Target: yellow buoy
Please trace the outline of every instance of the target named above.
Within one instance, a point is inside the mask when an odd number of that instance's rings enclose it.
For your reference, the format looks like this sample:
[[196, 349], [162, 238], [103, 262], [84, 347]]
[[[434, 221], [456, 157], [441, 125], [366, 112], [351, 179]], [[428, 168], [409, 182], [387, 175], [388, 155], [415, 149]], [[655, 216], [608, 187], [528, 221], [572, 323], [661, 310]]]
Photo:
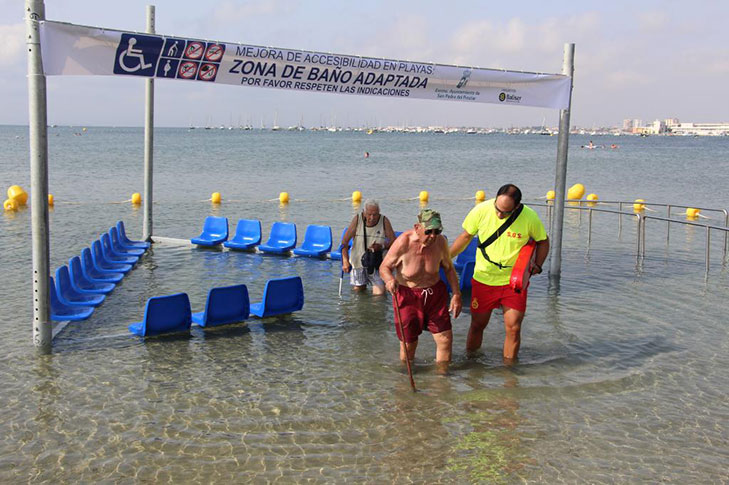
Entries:
[[549, 190], [546, 194], [546, 199], [549, 200], [554, 200], [556, 195], [554, 190]]
[[585, 192], [585, 188], [584, 185], [578, 183], [569, 188], [567, 196], [568, 199], [572, 199], [577, 200], [582, 199]]
[[635, 199], [635, 204], [634, 202], [633, 208], [635, 212], [640, 212], [644, 211], [645, 208], [644, 199]]
[[599, 199], [597, 194], [591, 193], [586, 198], [588, 202], [588, 206], [592, 206], [591, 207], [595, 206], [598, 200]]
[[26, 205], [28, 196], [26, 192], [18, 185], [14, 185], [8, 188], [7, 193], [8, 199], [12, 199], [16, 201], [19, 206]]
[[429, 192], [424, 190], [419, 193], [419, 198], [420, 202], [427, 202], [429, 198]]
[[140, 193], [133, 193], [131, 197], [131, 203], [134, 205], [140, 205], [142, 201], [142, 198]]
[[354, 203], [358, 203], [361, 201], [362, 197], [362, 195], [360, 191], [359, 190], [355, 190], [352, 194], [352, 202]]
[[686, 217], [689, 219], [697, 219], [699, 215], [700, 211], [699, 209], [695, 208], [687, 208], [686, 211]]
[[287, 204], [289, 201], [289, 196], [288, 192], [281, 192], [279, 196], [279, 200], [281, 204]]
[[16, 211], [18, 208], [18, 202], [14, 199], [6, 199], [4, 202], [3, 206], [5, 211]]
[[475, 197], [476, 201], [481, 202], [483, 202], [485, 199], [485, 193], [483, 190], [479, 190], [475, 193]]
[[220, 204], [222, 199], [221, 195], [219, 192], [215, 192], [211, 194], [211, 199], [210, 199], [213, 204]]
[[52, 194], [48, 194], [48, 206], [53, 207], [54, 205], [54, 198]]

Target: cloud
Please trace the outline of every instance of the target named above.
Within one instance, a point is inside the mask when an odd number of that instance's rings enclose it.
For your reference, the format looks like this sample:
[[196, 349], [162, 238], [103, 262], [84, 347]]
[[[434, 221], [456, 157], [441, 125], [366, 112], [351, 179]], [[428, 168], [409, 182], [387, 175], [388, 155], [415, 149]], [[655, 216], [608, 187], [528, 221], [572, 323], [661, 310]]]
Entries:
[[640, 30], [641, 30], [647, 33], [658, 33], [663, 31], [668, 26], [669, 20], [669, 16], [663, 11], [647, 11], [638, 15], [638, 23]]
[[0, 45], [4, 47], [0, 51], [0, 66], [10, 66], [16, 64], [24, 56], [25, 26], [22, 22], [17, 24], [12, 24], [0, 25]]
[[527, 35], [526, 26], [520, 18], [514, 18], [502, 25], [495, 25], [487, 20], [467, 23], [454, 35], [452, 43], [454, 48], [459, 51], [471, 51], [475, 49], [493, 51], [500, 53], [511, 53], [520, 51], [524, 48]]

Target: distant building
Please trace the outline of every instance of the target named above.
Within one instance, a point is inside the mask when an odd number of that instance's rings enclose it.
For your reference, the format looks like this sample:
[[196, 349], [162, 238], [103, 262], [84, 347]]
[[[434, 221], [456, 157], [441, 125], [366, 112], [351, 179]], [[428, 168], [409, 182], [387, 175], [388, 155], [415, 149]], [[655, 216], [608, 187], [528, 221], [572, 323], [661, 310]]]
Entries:
[[723, 123], [678, 123], [670, 126], [670, 132], [676, 135], [680, 135], [689, 136], [693, 135], [702, 136], [729, 136], [729, 123], [725, 122]]
[[622, 127], [622, 131], [627, 132], [631, 132], [633, 127], [633, 119], [624, 119], [623, 122]]

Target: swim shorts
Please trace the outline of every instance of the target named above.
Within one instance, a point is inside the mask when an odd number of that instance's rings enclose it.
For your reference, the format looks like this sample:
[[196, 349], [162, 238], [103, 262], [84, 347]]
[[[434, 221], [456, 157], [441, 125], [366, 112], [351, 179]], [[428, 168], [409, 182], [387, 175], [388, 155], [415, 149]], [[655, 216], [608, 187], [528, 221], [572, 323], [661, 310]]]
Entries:
[[525, 312], [526, 308], [528, 290], [524, 290], [517, 294], [509, 285], [497, 286], [489, 286], [472, 279], [471, 313], [485, 313], [501, 306], [514, 309], [521, 312]]
[[[399, 285], [395, 297], [399, 306], [402, 323], [407, 343], [415, 342], [426, 327], [433, 334], [451, 330], [451, 322], [448, 310], [449, 304], [448, 292], [444, 282], [440, 281], [433, 286], [426, 288], [411, 288]], [[397, 309], [393, 299], [393, 308], [395, 312], [395, 325], [398, 338], [402, 340], [399, 327], [397, 323]]]
[[350, 272], [350, 284], [354, 286], [365, 286], [369, 284], [384, 287], [384, 281], [381, 279], [378, 268], [372, 274], [368, 274], [366, 268], [357, 268], [359, 269], [352, 268]]

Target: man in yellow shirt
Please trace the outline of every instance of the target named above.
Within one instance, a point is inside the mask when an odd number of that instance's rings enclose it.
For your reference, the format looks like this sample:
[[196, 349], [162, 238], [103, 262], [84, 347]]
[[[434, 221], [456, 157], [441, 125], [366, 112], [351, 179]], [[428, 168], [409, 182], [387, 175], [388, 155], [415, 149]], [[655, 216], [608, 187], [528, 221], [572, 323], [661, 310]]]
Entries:
[[499, 189], [496, 197], [476, 205], [469, 213], [462, 224], [464, 230], [454, 241], [450, 249], [452, 259], [466, 248], [474, 236], [478, 236], [480, 242], [487, 241], [513, 214], [517, 214], [509, 227], [486, 247], [477, 251], [472, 286], [471, 321], [466, 344], [466, 352], [473, 352], [481, 347], [484, 331], [495, 308], [502, 307], [506, 334], [503, 350], [504, 363], [511, 364], [517, 357], [520, 345], [520, 331], [526, 308], [527, 290], [516, 293], [509, 285], [512, 268], [523, 246], [532, 238], [536, 243], [536, 256], [532, 274], [540, 274], [549, 250], [549, 241], [544, 227], [535, 210], [521, 204], [521, 191], [514, 184], [506, 184]]

